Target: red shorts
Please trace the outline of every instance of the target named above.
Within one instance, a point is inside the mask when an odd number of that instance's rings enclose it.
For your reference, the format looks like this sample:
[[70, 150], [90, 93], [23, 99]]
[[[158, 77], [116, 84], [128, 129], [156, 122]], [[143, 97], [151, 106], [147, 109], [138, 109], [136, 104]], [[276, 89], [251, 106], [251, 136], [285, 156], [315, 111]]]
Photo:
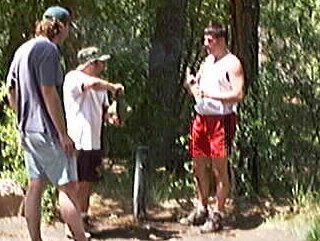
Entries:
[[205, 116], [197, 115], [192, 123], [191, 130], [191, 137], [189, 149], [192, 157], [202, 157], [219, 158], [223, 158], [227, 157], [230, 153], [233, 145], [233, 140], [235, 132], [236, 126], [236, 115], [233, 113], [226, 115], [219, 115]]

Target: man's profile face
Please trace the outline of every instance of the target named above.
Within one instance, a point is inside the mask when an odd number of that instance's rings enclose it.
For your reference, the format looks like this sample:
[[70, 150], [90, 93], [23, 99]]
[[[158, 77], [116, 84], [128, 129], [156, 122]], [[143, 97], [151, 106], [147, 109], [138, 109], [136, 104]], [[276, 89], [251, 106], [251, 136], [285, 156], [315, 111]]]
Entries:
[[61, 42], [63, 42], [69, 35], [70, 28], [70, 24], [69, 22], [61, 25], [62, 27], [60, 29], [61, 38]]
[[93, 64], [94, 64], [94, 71], [96, 76], [99, 76], [102, 72], [106, 70], [107, 66], [107, 65], [106, 61], [95, 60]]
[[216, 42], [216, 40], [218, 39], [213, 36], [209, 34], [205, 34], [207, 35], [204, 35], [203, 41], [204, 41], [203, 43], [205, 47], [208, 52], [209, 53], [210, 53]]

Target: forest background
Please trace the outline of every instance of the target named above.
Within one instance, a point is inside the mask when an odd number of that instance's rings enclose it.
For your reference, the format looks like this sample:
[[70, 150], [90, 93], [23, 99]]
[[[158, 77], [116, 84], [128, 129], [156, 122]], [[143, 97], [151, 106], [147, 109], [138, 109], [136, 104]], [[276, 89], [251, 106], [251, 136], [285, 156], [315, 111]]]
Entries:
[[169, 178], [171, 190], [181, 190], [192, 185], [190, 181], [190, 159], [187, 154], [187, 142], [190, 121], [193, 113], [192, 109], [193, 101], [182, 87], [187, 65], [196, 71], [205, 55], [202, 46], [201, 39], [204, 27], [211, 21], [222, 21], [229, 30], [229, 49], [240, 58], [244, 66], [246, 81], [246, 95], [238, 110], [239, 124], [236, 139], [236, 150], [230, 161], [233, 178], [234, 194], [241, 196], [276, 196], [285, 197], [292, 201], [307, 196], [318, 197], [320, 184], [319, 166], [320, 154], [320, 5], [320, 0], [229, 0], [94, 0], [90, 1], [78, 0], [53, 1], [45, 0], [7, 0], [0, 3], [0, 76], [1, 86], [0, 99], [0, 169], [2, 178], [10, 177], [25, 185], [26, 181], [23, 164], [23, 154], [17, 138], [15, 116], [7, 106], [4, 87], [7, 71], [15, 49], [22, 43], [33, 36], [34, 24], [48, 6], [57, 4], [71, 8], [80, 30], [71, 32], [70, 37], [62, 47], [65, 67], [67, 71], [77, 66], [76, 53], [81, 47], [93, 45], [112, 55], [105, 77], [112, 81], [124, 83], [126, 90], [126, 99], [134, 108], [133, 114], [122, 128], [109, 127], [105, 134], [108, 157], [116, 162], [121, 161], [128, 169], [132, 169], [133, 154], [138, 146], [146, 144], [149, 148], [150, 170], [162, 170]]

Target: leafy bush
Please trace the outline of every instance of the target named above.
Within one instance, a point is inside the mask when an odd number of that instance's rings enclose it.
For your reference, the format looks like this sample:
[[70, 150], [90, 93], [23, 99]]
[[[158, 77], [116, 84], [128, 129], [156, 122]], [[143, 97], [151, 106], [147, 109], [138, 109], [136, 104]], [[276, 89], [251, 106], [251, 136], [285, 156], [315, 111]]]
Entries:
[[[0, 165], [1, 171], [0, 178], [3, 179], [9, 178], [17, 181], [21, 183], [24, 188], [26, 184], [27, 178], [25, 173], [24, 162], [24, 154], [23, 150], [19, 144], [19, 135], [16, 126], [17, 126], [16, 117], [15, 113], [5, 104], [5, 101], [2, 101], [3, 111], [0, 115], [0, 119], [1, 123], [0, 128]], [[5, 88], [2, 83], [0, 86], [0, 100], [5, 100]]]

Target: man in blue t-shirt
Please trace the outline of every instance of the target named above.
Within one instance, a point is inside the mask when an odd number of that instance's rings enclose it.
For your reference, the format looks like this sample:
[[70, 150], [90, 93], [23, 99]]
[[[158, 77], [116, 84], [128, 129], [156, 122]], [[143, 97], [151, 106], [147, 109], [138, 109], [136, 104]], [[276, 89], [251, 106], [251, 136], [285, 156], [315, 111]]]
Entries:
[[8, 96], [10, 106], [16, 110], [18, 119], [18, 127], [21, 138], [21, 143], [25, 150], [26, 156], [25, 162], [29, 177], [29, 182], [25, 202], [25, 214], [30, 236], [33, 241], [41, 241], [40, 225], [41, 221], [41, 196], [47, 180], [58, 186], [60, 210], [64, 220], [71, 230], [75, 240], [87, 241], [79, 212], [75, 193], [77, 177], [74, 148], [74, 144], [67, 133], [65, 120], [60, 93], [63, 81], [63, 74], [60, 62], [60, 54], [58, 45], [63, 43], [69, 33], [69, 29], [72, 24], [70, 12], [66, 9], [55, 5], [45, 10], [42, 20], [36, 22], [35, 37], [21, 45], [16, 51], [7, 76]]

